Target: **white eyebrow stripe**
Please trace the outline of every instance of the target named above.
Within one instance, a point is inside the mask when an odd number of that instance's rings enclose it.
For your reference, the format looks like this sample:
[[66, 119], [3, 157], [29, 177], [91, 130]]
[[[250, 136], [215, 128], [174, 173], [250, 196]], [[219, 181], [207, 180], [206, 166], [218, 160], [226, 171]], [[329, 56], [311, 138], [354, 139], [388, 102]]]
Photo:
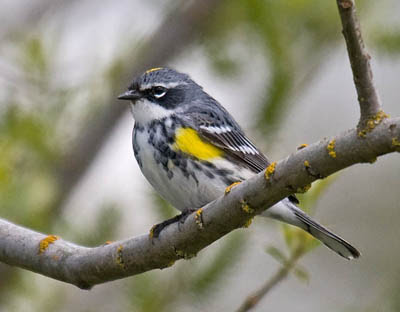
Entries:
[[150, 89], [157, 86], [163, 87], [167, 89], [173, 88], [182, 85], [187, 85], [187, 83], [185, 82], [172, 82], [168, 83], [153, 83], [149, 84], [141, 85], [139, 90], [142, 91], [149, 89]]

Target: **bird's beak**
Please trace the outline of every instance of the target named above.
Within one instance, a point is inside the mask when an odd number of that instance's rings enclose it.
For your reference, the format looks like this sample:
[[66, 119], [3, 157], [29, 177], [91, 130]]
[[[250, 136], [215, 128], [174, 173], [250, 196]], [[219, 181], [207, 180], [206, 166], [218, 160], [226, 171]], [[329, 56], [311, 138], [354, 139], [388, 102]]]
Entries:
[[141, 96], [141, 95], [138, 91], [134, 90], [129, 90], [124, 93], [118, 96], [118, 99], [123, 100], [129, 100], [134, 101], [138, 100]]

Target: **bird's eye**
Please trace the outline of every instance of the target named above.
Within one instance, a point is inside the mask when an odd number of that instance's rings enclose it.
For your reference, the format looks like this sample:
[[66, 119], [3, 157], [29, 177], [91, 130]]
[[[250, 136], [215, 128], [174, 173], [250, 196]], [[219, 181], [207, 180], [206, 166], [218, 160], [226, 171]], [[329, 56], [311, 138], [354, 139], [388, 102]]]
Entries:
[[162, 97], [167, 93], [167, 89], [163, 87], [159, 86], [157, 86], [153, 88], [152, 91], [153, 96], [158, 99]]

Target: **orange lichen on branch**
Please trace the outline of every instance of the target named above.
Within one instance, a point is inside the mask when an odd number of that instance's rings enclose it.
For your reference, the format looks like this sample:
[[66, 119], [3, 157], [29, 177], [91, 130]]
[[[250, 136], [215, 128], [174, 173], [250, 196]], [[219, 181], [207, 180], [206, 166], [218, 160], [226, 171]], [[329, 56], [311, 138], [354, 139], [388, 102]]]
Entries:
[[239, 182], [235, 182], [228, 186], [225, 190], [225, 195], [229, 194], [232, 188], [237, 185], [241, 183], [242, 182], [237, 181]]
[[201, 208], [197, 210], [196, 209], [195, 216], [195, 221], [199, 229], [201, 230], [205, 227], [204, 226], [202, 218], [203, 209]]
[[265, 173], [264, 175], [266, 180], [269, 180], [272, 175], [274, 174], [276, 165], [277, 163], [275, 162], [273, 162], [266, 168]]
[[249, 206], [246, 202], [247, 201], [242, 200], [244, 201], [241, 201], [241, 209], [245, 212], [249, 214], [250, 214], [254, 213], [254, 209]]
[[122, 268], [124, 269], [125, 268], [125, 264], [123, 258], [122, 252], [123, 250], [123, 246], [121, 245], [119, 245], [117, 249], [116, 263]]
[[333, 157], [331, 158], [336, 158], [336, 153], [334, 149], [335, 149], [336, 140], [334, 139], [332, 140], [328, 143], [327, 148], [329, 156]]
[[385, 119], [391, 117], [385, 113], [385, 112], [381, 110], [375, 115], [366, 121], [366, 125], [364, 129], [363, 129], [358, 132], [358, 136], [363, 138]]
[[49, 235], [40, 241], [39, 246], [39, 254], [43, 253], [49, 246], [49, 245], [53, 243], [60, 238], [59, 236], [55, 235]]

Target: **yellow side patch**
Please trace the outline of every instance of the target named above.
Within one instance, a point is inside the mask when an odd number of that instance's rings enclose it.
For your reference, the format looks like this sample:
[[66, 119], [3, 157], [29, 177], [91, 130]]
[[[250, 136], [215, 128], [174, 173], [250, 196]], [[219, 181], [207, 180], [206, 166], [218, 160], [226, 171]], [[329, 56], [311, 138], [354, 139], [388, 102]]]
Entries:
[[173, 147], [176, 151], [180, 151], [201, 160], [209, 160], [213, 158], [219, 157], [223, 155], [223, 151], [213, 145], [202, 140], [195, 130], [190, 128], [179, 128], [176, 133], [176, 141]]
[[152, 68], [146, 71], [145, 73], [147, 74], [152, 72], [155, 71], [162, 69], [164, 68], [161, 67], [155, 67], [157, 68]]

